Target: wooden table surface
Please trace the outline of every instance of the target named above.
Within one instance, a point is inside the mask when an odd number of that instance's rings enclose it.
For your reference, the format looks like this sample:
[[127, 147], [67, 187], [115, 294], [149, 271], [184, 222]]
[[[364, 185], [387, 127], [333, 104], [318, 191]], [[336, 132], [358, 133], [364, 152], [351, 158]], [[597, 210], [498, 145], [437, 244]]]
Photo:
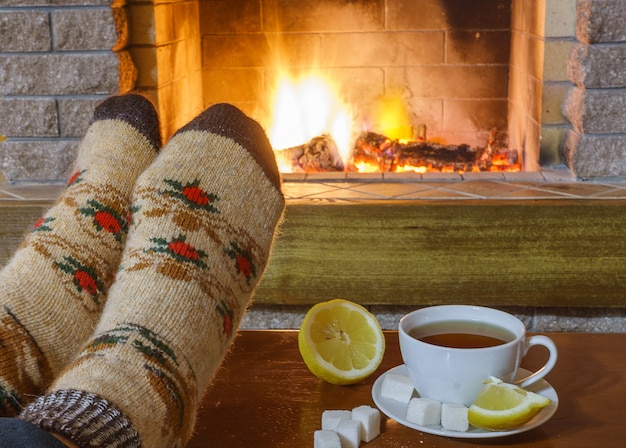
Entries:
[[[300, 357], [297, 345], [297, 331], [266, 330], [262, 331], [241, 331], [231, 351], [204, 399], [197, 423], [196, 433], [187, 448], [211, 447], [230, 448], [313, 447], [313, 431], [320, 429], [322, 411], [330, 409], [349, 409], [364, 404], [374, 406], [371, 391], [374, 380], [387, 370], [402, 363], [396, 332], [386, 332], [387, 348], [381, 367], [371, 377], [359, 384], [351, 386], [335, 386], [319, 380], [310, 373]], [[626, 447], [626, 334], [550, 333], [559, 350], [559, 361], [546, 378], [559, 395], [559, 406], [554, 416], [543, 425], [524, 433], [493, 439], [457, 439], [433, 435], [405, 427], [381, 414], [381, 435], [369, 443], [361, 443], [361, 447], [371, 448], [450, 447], [521, 447], [562, 448]], [[529, 370], [543, 362], [545, 354], [542, 349], [533, 348], [521, 364]]]

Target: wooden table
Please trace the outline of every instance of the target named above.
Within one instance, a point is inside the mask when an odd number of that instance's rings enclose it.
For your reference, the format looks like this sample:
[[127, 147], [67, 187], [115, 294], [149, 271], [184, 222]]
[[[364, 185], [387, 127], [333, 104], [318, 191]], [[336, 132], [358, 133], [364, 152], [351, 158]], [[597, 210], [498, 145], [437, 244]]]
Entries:
[[[310, 373], [300, 357], [297, 346], [297, 331], [242, 331], [204, 400], [197, 421], [196, 434], [187, 448], [211, 447], [236, 448], [313, 447], [313, 432], [321, 427], [321, 413], [328, 409], [349, 409], [364, 404], [375, 406], [370, 393], [374, 380], [385, 371], [402, 363], [396, 332], [386, 332], [387, 347], [384, 359], [378, 371], [362, 383], [351, 386], [334, 386], [319, 380]], [[546, 378], [559, 395], [559, 407], [554, 416], [542, 426], [521, 434], [492, 439], [457, 439], [432, 435], [402, 426], [382, 414], [382, 431], [380, 436], [361, 447], [376, 448], [517, 446], [521, 447], [562, 448], [626, 447], [626, 334], [551, 333], [559, 351], [559, 360], [555, 368]], [[545, 353], [540, 349], [532, 349], [522, 365], [530, 369], [542, 362]]]

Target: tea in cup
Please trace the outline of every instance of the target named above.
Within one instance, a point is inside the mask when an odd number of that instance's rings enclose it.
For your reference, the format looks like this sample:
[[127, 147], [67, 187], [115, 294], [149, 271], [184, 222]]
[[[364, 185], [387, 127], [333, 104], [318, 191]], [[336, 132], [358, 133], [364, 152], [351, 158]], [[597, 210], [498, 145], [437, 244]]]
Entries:
[[[526, 336], [526, 329], [523, 323], [511, 314], [491, 308], [466, 305], [444, 305], [418, 309], [402, 317], [399, 324], [399, 340], [402, 357], [416, 390], [420, 396], [448, 403], [460, 403], [470, 406], [483, 386], [483, 382], [491, 376], [526, 387], [544, 377], [555, 365], [557, 358], [557, 348], [551, 339], [543, 335]], [[522, 359], [532, 346], [542, 345], [550, 351], [548, 359], [542, 368], [522, 379], [515, 380]]]

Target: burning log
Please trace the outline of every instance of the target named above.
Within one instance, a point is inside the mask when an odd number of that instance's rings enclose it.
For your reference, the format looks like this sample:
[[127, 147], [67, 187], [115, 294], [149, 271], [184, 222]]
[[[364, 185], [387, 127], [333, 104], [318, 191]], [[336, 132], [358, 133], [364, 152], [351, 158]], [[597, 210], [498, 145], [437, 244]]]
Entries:
[[[434, 142], [418, 141], [402, 143], [397, 140], [392, 140], [383, 135], [371, 132], [363, 132], [356, 141], [351, 161], [354, 166], [362, 164], [377, 166], [379, 171], [384, 172], [396, 171], [400, 167], [424, 167], [430, 170], [467, 172], [468, 171], [491, 171], [499, 169], [493, 165], [518, 165], [517, 151], [495, 149], [491, 143], [485, 148], [473, 148], [466, 144], [454, 145], [442, 145]], [[494, 139], [490, 138], [490, 142]], [[494, 163], [497, 159], [498, 163]]]
[[305, 144], [276, 151], [276, 156], [280, 164], [291, 166], [293, 172], [313, 172], [344, 171], [344, 164], [335, 142], [331, 136], [325, 134], [320, 136], [315, 137]]

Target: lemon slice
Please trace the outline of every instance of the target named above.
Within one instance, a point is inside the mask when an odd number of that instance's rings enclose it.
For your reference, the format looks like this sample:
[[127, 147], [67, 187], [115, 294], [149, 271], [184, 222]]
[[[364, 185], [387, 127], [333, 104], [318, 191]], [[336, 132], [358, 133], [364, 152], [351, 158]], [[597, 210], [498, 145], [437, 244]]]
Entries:
[[482, 388], [475, 401], [470, 407], [468, 413], [469, 424], [481, 429], [496, 431], [507, 430], [521, 425], [529, 421], [542, 409], [550, 404], [551, 400], [538, 394], [525, 390], [517, 386], [503, 382], [497, 378], [491, 377]]
[[366, 378], [374, 372], [382, 360], [385, 349], [385, 339], [377, 318], [362, 306], [353, 302], [342, 299], [336, 299], [314, 305], [306, 314], [299, 331], [298, 342], [300, 353], [309, 370], [318, 377], [330, 383], [340, 385], [354, 384]]

